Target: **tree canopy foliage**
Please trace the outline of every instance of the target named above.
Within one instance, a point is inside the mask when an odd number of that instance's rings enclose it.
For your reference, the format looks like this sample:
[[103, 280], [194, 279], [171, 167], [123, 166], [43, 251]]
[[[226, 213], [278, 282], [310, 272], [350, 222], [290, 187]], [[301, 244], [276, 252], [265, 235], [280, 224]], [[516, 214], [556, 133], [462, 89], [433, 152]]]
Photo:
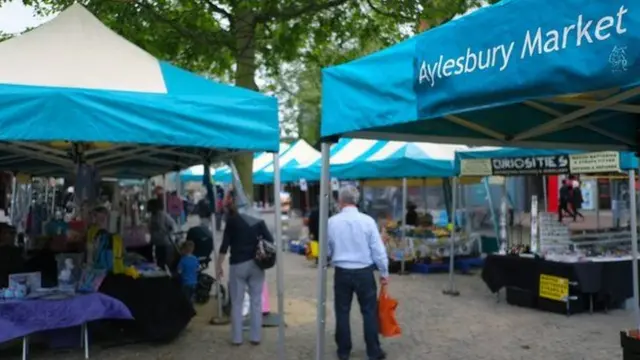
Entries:
[[[485, 4], [482, 0], [85, 0], [79, 1], [108, 26], [160, 59], [167, 60], [192, 71], [225, 79], [233, 79], [238, 86], [259, 91], [255, 78], [258, 70], [263, 69], [268, 77], [277, 78], [281, 73], [283, 63], [297, 63], [304, 72], [298, 75], [305, 79], [299, 86], [303, 97], [308, 96], [300, 110], [310, 132], [317, 132], [318, 109], [318, 68], [362, 55], [362, 45], [371, 46], [370, 38], [375, 37], [374, 48], [388, 46], [415, 32], [422, 21], [434, 26], [470, 9]], [[23, 0], [25, 5], [33, 6], [40, 15], [49, 15], [64, 9], [77, 0]], [[246, 192], [252, 193], [252, 157], [248, 155], [234, 159]]]

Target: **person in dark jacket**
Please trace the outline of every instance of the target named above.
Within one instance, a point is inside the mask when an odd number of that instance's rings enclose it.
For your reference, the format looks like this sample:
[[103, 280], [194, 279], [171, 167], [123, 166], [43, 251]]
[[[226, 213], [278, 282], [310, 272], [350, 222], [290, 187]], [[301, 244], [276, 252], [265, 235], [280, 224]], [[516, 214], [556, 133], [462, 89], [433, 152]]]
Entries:
[[250, 323], [249, 338], [252, 345], [257, 345], [261, 342], [262, 328], [262, 293], [265, 277], [265, 271], [256, 264], [255, 257], [259, 237], [270, 243], [275, 242], [264, 221], [254, 226], [249, 226], [239, 213], [232, 200], [227, 203], [228, 216], [224, 231], [223, 238], [219, 251], [218, 264], [216, 264], [216, 274], [219, 280], [223, 275], [223, 264], [228, 252], [230, 252], [229, 263], [229, 287], [231, 302], [232, 344], [241, 345], [243, 341], [243, 316], [242, 311], [245, 293], [248, 289], [250, 300]]
[[571, 203], [573, 214], [573, 218], [575, 222], [579, 216], [584, 221], [584, 216], [579, 211], [582, 207], [583, 202], [583, 198], [579, 181], [575, 179], [572, 182], [572, 190]]
[[405, 217], [405, 221], [406, 225], [411, 226], [418, 226], [418, 214], [416, 211], [417, 206], [410, 202], [407, 205], [407, 211]]
[[563, 221], [563, 217], [565, 213], [569, 214], [572, 218], [575, 216], [569, 207], [572, 202], [572, 189], [570, 185], [570, 181], [567, 179], [562, 180], [562, 185], [560, 189], [559, 199], [558, 216], [558, 221], [561, 222]]

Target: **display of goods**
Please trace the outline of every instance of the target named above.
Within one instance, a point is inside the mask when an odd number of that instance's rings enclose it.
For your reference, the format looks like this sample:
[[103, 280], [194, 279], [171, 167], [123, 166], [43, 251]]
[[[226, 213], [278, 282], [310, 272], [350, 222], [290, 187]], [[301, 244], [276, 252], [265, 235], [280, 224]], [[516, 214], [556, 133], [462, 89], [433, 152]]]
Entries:
[[[401, 227], [397, 226], [388, 226], [383, 229], [382, 234], [389, 256], [393, 260], [405, 260], [414, 259], [420, 262], [437, 262], [439, 259], [451, 256], [451, 234], [447, 229], [439, 228], [432, 230], [428, 228], [412, 227], [405, 228], [405, 239], [403, 242]], [[454, 256], [468, 256], [476, 254], [479, 248], [477, 242], [477, 238], [468, 239], [466, 234], [456, 234], [453, 239], [454, 243]]]

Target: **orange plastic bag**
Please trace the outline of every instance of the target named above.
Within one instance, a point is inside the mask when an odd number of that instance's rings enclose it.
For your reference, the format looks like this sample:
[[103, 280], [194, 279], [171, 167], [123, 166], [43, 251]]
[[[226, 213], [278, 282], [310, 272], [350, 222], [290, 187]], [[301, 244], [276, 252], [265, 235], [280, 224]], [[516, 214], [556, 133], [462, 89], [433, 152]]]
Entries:
[[378, 309], [379, 331], [383, 337], [393, 337], [401, 335], [401, 329], [396, 319], [395, 312], [398, 305], [398, 301], [390, 296], [387, 290], [387, 286], [382, 286], [380, 292], [378, 300]]

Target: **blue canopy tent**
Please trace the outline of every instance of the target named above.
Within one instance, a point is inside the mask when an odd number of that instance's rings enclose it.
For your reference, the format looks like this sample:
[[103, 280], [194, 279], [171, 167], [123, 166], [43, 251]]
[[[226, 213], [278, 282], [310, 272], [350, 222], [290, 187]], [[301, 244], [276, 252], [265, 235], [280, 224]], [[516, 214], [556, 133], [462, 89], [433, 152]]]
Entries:
[[[253, 163], [253, 172], [254, 174], [269, 165], [273, 163], [273, 156], [268, 152], [263, 152], [261, 153], [254, 154]], [[215, 174], [214, 179], [218, 182], [228, 184], [233, 182], [233, 174], [232, 169], [227, 165], [225, 165], [215, 169]], [[289, 147], [290, 145], [286, 143], [280, 143], [279, 152], [279, 156], [283, 155]]]
[[[394, 141], [381, 141], [343, 138], [331, 148], [330, 160], [331, 168], [331, 176], [340, 179], [356, 180], [371, 179], [442, 177], [454, 176], [453, 165], [455, 150], [464, 148], [463, 146], [449, 145], [439, 145], [427, 143], [410, 143]], [[296, 180], [319, 181], [321, 170], [321, 159], [314, 162], [293, 168], [282, 170], [282, 176]]]
[[[291, 176], [292, 172], [290, 170], [304, 165], [318, 162], [321, 154], [303, 139], [297, 141], [287, 148], [285, 152], [281, 155], [280, 160], [281, 182], [284, 183], [293, 182], [299, 180]], [[271, 163], [258, 171], [254, 171], [253, 180], [255, 184], [272, 184], [274, 177], [274, 165], [272, 161]]]
[[[158, 60], [108, 28], [81, 5], [76, 3], [42, 26], [0, 43], [0, 167], [37, 176], [60, 176], [75, 172], [77, 164], [86, 163], [98, 168], [102, 176], [118, 177], [121, 173], [141, 178], [213, 160], [232, 152], [278, 151], [279, 129], [277, 100], [259, 93], [218, 83]], [[278, 296], [282, 294], [282, 267], [278, 261]], [[280, 219], [276, 217], [276, 239], [281, 235]], [[284, 346], [284, 338], [279, 336], [280, 348]], [[285, 331], [282, 323], [280, 334]]]
[[[521, 147], [572, 148], [587, 150], [636, 150], [638, 141], [637, 121], [640, 74], [638, 42], [640, 38], [640, 12], [634, 11], [626, 0], [568, 0], [560, 2], [533, 0], [503, 0], [498, 4], [480, 9], [384, 50], [348, 63], [323, 70], [321, 134], [327, 142], [339, 136], [409, 141], [421, 141]], [[322, 146], [323, 165], [322, 180], [329, 181], [329, 143]], [[327, 200], [321, 203], [321, 242], [326, 232]], [[320, 305], [326, 293], [325, 273], [319, 266]], [[318, 333], [324, 333], [324, 309], [318, 306]], [[323, 337], [318, 340], [316, 359], [323, 359]], [[637, 234], [632, 232], [633, 257], [637, 257]], [[640, 301], [638, 282], [634, 281], [635, 305]], [[640, 308], [636, 305], [636, 323], [640, 322]], [[455, 293], [452, 272], [449, 293]], [[637, 262], [633, 261], [635, 281], [637, 279]], [[635, 216], [631, 227], [636, 228]], [[631, 210], [635, 214], [635, 202]]]
[[279, 133], [277, 100], [253, 91], [214, 82], [158, 60], [113, 32], [79, 4], [75, 4], [47, 23], [31, 31], [0, 43], [0, 125], [3, 129], [0, 139], [0, 166], [36, 175], [62, 175], [74, 170], [75, 159], [69, 157], [70, 150], [84, 162], [94, 164], [104, 176], [148, 177], [165, 171], [202, 163], [203, 156], [216, 157], [223, 151], [277, 151]]

